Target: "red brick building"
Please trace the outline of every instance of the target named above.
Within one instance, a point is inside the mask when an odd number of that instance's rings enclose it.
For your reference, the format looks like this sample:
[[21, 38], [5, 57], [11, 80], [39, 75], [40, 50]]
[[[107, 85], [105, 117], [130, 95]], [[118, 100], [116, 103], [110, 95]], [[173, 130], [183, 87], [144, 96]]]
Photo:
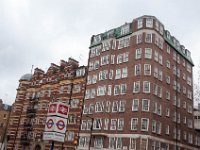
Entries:
[[[52, 141], [43, 141], [42, 137], [45, 126], [46, 118], [47, 111], [49, 103], [54, 99], [54, 101], [61, 101], [70, 105], [70, 109], [65, 142], [63, 145], [63, 148], [71, 150], [75, 149], [78, 139], [78, 134], [80, 126], [80, 122], [82, 109], [84, 94], [85, 93], [86, 67], [82, 66], [79, 66], [79, 62], [71, 58], [67, 61], [61, 60], [60, 66], [52, 63], [48, 69], [46, 73], [42, 70], [37, 68], [34, 71], [33, 75], [29, 74], [25, 74], [19, 81], [19, 86], [17, 90], [16, 100], [13, 106], [10, 118], [7, 134], [9, 137], [7, 148], [9, 150], [24, 150], [49, 150]], [[54, 148], [61, 148], [63, 144], [55, 142]]]
[[143, 16], [133, 20], [131, 23], [126, 23], [119, 27], [97, 35], [92, 36], [89, 57], [87, 83], [84, 105], [78, 149], [83, 150], [88, 148], [110, 150], [110, 149], [139, 150], [159, 149], [166, 150], [196, 150], [200, 149], [200, 136], [194, 131], [193, 108], [193, 78], [192, 71], [193, 63], [189, 51], [174, 37], [170, 33], [158, 19], [152, 16]]

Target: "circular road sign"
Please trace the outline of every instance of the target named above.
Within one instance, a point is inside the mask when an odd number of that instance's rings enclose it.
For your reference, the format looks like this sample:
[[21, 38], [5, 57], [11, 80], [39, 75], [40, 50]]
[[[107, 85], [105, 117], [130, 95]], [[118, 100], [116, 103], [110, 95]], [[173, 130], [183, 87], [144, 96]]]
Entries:
[[56, 124], [56, 125], [59, 130], [63, 130], [65, 126], [65, 124], [63, 120], [59, 120]]
[[46, 124], [48, 129], [52, 128], [52, 127], [54, 124], [53, 119], [49, 119]]

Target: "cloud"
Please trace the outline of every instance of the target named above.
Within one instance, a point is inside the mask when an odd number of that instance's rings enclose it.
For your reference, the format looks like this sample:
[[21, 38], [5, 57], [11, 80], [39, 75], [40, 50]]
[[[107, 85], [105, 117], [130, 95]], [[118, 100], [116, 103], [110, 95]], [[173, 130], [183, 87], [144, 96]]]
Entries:
[[88, 54], [88, 49], [90, 42], [90, 37], [95, 34], [101, 33], [116, 27], [120, 26], [126, 22], [131, 22], [133, 19], [145, 14], [156, 16], [177, 39], [191, 51], [195, 64], [199, 62], [199, 58], [198, 49], [200, 45], [198, 41], [200, 40], [198, 36], [200, 32], [200, 20], [196, 18], [200, 15], [199, 2], [193, 0], [184, 2], [180, 1], [165, 0], [161, 1], [157, 0], [153, 0], [149, 2], [142, 0], [127, 1], [121, 0], [110, 1], [104, 0], [86, 0], [82, 1], [74, 0], [61, 0], [57, 1], [53, 0], [17, 0], [2, 0], [0, 3], [0, 68], [1, 71], [0, 76], [0, 97], [6, 100], [9, 104], [13, 103], [16, 95], [16, 90], [19, 78], [24, 74], [31, 71], [31, 66], [38, 67], [45, 70], [49, 67], [52, 62], [59, 64], [60, 59], [67, 60], [69, 56], [81, 61], [81, 64], [87, 64]]

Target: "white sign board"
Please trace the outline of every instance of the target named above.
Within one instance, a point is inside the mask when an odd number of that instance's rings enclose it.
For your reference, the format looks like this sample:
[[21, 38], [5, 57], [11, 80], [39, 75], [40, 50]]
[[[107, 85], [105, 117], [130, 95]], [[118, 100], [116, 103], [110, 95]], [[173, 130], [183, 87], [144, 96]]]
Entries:
[[47, 116], [58, 116], [66, 118], [68, 118], [69, 108], [70, 107], [66, 104], [61, 102], [52, 102], [54, 103], [50, 103], [48, 110]]
[[44, 132], [43, 135], [43, 140], [48, 140], [52, 141], [50, 140], [60, 142], [64, 142], [65, 136], [65, 134], [53, 132]]
[[53, 131], [61, 133], [65, 133], [66, 131], [67, 123], [67, 119], [59, 117], [53, 116], [49, 116], [48, 118], [47, 116], [45, 127], [45, 131]]

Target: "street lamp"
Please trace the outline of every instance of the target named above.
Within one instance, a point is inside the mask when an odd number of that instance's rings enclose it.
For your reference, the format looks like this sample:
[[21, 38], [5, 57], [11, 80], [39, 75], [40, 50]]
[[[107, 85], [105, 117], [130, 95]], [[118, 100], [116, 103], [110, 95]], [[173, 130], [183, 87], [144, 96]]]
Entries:
[[93, 126], [94, 118], [87, 115], [86, 116], [86, 117], [91, 119], [92, 121], [92, 123], [90, 131], [90, 135], [89, 146], [88, 150], [90, 150], [91, 142], [92, 142], [91, 137], [92, 139], [92, 134]]

